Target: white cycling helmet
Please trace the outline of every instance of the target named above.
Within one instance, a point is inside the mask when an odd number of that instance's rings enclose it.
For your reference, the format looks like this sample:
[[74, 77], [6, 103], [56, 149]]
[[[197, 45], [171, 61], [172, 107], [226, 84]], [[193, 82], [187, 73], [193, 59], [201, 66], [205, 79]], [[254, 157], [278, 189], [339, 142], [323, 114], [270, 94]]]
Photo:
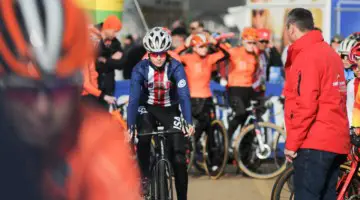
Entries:
[[348, 55], [353, 47], [360, 41], [360, 32], [355, 32], [349, 36], [341, 42], [338, 51], [338, 53]]
[[170, 49], [172, 43], [172, 39], [169, 33], [162, 27], [155, 27], [153, 28], [147, 32], [143, 39], [143, 45], [145, 49], [149, 52], [153, 52], [155, 53], [162, 52], [166, 51]]
[[348, 55], [350, 52], [352, 48], [357, 42], [355, 39], [349, 38], [347, 38], [341, 42], [338, 50], [338, 53]]

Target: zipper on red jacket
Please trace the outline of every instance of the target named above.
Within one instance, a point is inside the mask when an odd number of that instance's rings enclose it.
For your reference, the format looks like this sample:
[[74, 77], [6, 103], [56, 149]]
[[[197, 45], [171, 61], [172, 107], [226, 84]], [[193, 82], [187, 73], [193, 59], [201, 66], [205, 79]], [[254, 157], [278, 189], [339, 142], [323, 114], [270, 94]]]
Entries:
[[298, 74], [297, 87], [297, 91], [299, 97], [300, 95], [300, 91], [301, 77], [301, 71], [299, 71]]

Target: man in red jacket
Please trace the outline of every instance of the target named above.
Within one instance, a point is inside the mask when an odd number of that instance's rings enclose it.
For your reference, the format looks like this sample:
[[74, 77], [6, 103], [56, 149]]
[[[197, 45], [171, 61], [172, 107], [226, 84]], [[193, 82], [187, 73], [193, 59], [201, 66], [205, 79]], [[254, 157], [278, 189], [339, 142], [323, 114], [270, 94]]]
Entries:
[[339, 171], [339, 166], [344, 154], [348, 153], [350, 149], [350, 144], [348, 123], [346, 111], [346, 84], [344, 74], [342, 61], [336, 53], [324, 40], [320, 31], [314, 30], [314, 23], [312, 15], [310, 11], [302, 8], [296, 8], [289, 12], [287, 19], [287, 31], [292, 44], [289, 48], [287, 60], [285, 68], [287, 81], [285, 87], [285, 119], [287, 134], [285, 154], [288, 160], [293, 162], [295, 170], [294, 181], [296, 200], [307, 200], [336, 199], [336, 184]]

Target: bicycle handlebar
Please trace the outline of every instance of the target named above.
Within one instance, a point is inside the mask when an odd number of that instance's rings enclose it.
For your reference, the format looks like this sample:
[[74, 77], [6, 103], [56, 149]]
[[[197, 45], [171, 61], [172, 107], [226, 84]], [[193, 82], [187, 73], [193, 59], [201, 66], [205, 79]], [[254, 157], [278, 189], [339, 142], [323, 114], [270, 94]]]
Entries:
[[182, 133], [183, 135], [183, 131], [179, 130], [165, 130], [161, 131], [155, 131], [148, 133], [142, 133], [137, 135], [138, 137], [145, 136], [153, 135], [166, 134], [178, 134]]

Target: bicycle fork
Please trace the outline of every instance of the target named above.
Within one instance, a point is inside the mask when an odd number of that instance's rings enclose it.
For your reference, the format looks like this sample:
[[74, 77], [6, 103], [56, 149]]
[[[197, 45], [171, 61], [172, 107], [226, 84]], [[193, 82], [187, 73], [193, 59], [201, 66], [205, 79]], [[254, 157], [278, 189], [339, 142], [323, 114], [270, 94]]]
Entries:
[[[256, 119], [254, 121], [255, 131], [255, 135], [258, 141], [259, 146], [258, 147], [256, 150], [256, 156], [260, 159], [265, 159], [269, 157], [271, 153], [271, 150], [268, 144], [265, 144], [263, 140], [263, 136], [261, 131]], [[265, 138], [266, 136], [266, 135], [264, 136]]]

